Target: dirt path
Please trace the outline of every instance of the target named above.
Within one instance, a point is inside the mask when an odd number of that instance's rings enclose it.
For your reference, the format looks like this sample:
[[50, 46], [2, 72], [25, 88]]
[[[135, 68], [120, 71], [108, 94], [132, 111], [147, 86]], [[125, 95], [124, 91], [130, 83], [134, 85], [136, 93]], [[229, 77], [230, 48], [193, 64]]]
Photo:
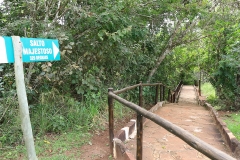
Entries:
[[193, 86], [185, 85], [184, 85], [181, 90], [180, 96], [178, 102], [179, 103], [184, 103], [197, 104], [196, 95], [194, 89], [194, 87]]
[[[93, 136], [91, 140], [91, 143], [84, 145], [79, 149], [80, 153], [80, 157], [74, 159], [79, 160], [111, 160], [113, 159], [111, 153], [110, 155], [109, 140], [109, 132], [107, 123], [105, 127], [106, 129], [102, 131], [98, 131], [97, 133], [93, 133], [92, 132]], [[116, 121], [114, 125], [115, 129], [115, 133], [118, 131], [126, 124], [135, 116], [135, 113], [133, 111], [132, 114], [130, 114], [120, 120]]]
[[[156, 111], [159, 116], [179, 126], [201, 139], [206, 142], [218, 149], [223, 151], [231, 156], [231, 151], [225, 144], [208, 110], [203, 107], [196, 104], [196, 98], [193, 86], [183, 86], [179, 99], [179, 103], [175, 104], [167, 104], [163, 107]], [[143, 134], [143, 160], [189, 160], [210, 159], [205, 156], [199, 152], [177, 137], [158, 125], [151, 121], [147, 121], [145, 124]], [[136, 139], [132, 139], [126, 143], [127, 148], [135, 155], [136, 151]]]

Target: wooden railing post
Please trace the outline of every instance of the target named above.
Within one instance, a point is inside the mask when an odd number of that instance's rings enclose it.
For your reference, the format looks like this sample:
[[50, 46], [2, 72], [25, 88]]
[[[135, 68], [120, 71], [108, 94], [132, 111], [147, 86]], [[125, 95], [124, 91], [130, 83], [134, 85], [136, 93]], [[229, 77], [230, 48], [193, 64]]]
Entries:
[[155, 100], [155, 104], [159, 103], [158, 102], [159, 93], [160, 85], [160, 84], [159, 84], [157, 85], [156, 86]]
[[162, 85], [163, 89], [162, 87], [163, 91], [162, 96], [163, 94], [162, 99], [164, 102], [165, 98], [165, 87], [166, 86]]
[[199, 89], [199, 96], [201, 96], [201, 80], [199, 78], [199, 85], [198, 83]]
[[142, 93], [143, 89], [142, 82], [140, 81], [141, 86], [140, 84], [139, 89], [139, 106], [141, 106], [142, 108], [143, 104], [143, 97]]
[[168, 100], [171, 104], [171, 90], [169, 88], [168, 93]]
[[[147, 111], [143, 109], [137, 105], [126, 100], [118, 96], [111, 92], [108, 94], [110, 95], [116, 100], [122, 104], [130, 108], [135, 111], [154, 122], [165, 129], [178, 137], [184, 141], [189, 145], [205, 155], [209, 158], [211, 159], [224, 160], [237, 160], [224, 152], [219, 150], [208, 144], [202, 140], [196, 137], [192, 134], [178, 126], [162, 118], [151, 112]], [[137, 160], [141, 160], [141, 155], [140, 157], [138, 153], [138, 157]]]
[[163, 101], [163, 86], [164, 85], [160, 84], [160, 102]]
[[[143, 146], [142, 148], [143, 132], [143, 118], [141, 114], [137, 113], [137, 154], [136, 152], [137, 156], [137, 160], [142, 160], [142, 150]], [[142, 107], [143, 105], [142, 89], [142, 85], [140, 85], [139, 88], [139, 106]], [[142, 84], [142, 82], [139, 83]]]
[[174, 95], [174, 102], [175, 104], [177, 100], [177, 96], [178, 92], [175, 92]]
[[[110, 96], [108, 95], [108, 102], [109, 118], [109, 140], [110, 152], [112, 156], [113, 154], [113, 146], [114, 130], [114, 118], [113, 114], [114, 115], [113, 111], [114, 107], [113, 101], [114, 99]], [[113, 88], [109, 88], [108, 91], [108, 93], [111, 92], [113, 92]]]
[[176, 97], [176, 90], [172, 95], [172, 103], [175, 103]]
[[194, 80], [194, 85], [197, 86], [197, 80]]

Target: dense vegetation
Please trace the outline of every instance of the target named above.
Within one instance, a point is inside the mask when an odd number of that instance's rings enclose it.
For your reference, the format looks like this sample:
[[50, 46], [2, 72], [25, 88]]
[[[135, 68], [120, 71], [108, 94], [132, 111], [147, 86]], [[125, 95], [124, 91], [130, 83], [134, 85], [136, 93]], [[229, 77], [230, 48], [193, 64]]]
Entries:
[[223, 117], [224, 122], [228, 125], [227, 126], [229, 129], [231, 131], [238, 141], [240, 141], [240, 127], [239, 123], [240, 121], [240, 117], [239, 112], [231, 112], [233, 113], [229, 113], [227, 116]]
[[[141, 0], [115, 0], [38, 0], [34, 1], [20, 0], [5, 0], [0, 5], [0, 36], [7, 36], [17, 35], [23, 37], [57, 38], [60, 44], [61, 54], [61, 61], [41, 63], [25, 63], [25, 78], [33, 130], [35, 135], [42, 135], [48, 132], [60, 133], [82, 126], [87, 128], [97, 126], [106, 119], [106, 95], [108, 86], [117, 89], [143, 81], [144, 82], [160, 82], [173, 87], [181, 80], [186, 84], [193, 84], [194, 79], [200, 79], [211, 82], [224, 109], [240, 110], [240, 101], [239, 88], [240, 78], [238, 77], [240, 60], [239, 47], [240, 28], [239, 21], [239, 2], [232, 0], [218, 1], [206, 0], [157, 0], [153, 1]], [[19, 124], [17, 99], [16, 94], [13, 64], [0, 64], [0, 144], [4, 146], [21, 143], [21, 132]], [[151, 94], [146, 90], [145, 95]], [[129, 97], [134, 100], [134, 96]]]

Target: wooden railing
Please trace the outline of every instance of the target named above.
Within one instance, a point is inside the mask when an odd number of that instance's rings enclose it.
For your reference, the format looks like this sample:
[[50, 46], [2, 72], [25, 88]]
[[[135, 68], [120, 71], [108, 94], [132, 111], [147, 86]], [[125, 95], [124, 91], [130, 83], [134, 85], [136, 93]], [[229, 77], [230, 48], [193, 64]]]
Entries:
[[[158, 100], [163, 101], [165, 100], [165, 90], [168, 89], [168, 98], [167, 100], [174, 103], [176, 98], [175, 99], [176, 96], [174, 95], [178, 95], [179, 91], [180, 91], [178, 86], [175, 91], [171, 91], [169, 87], [160, 83], [147, 84], [140, 82], [141, 83], [131, 86], [115, 91], [111, 88], [108, 89], [109, 96], [108, 94], [109, 117], [109, 127], [110, 147], [112, 155], [113, 153], [113, 141], [112, 141], [114, 137], [114, 126], [113, 107], [114, 109], [113, 102], [114, 97], [111, 97], [110, 93], [112, 93], [115, 95], [117, 95], [136, 88], [139, 87], [139, 106], [143, 107], [143, 87], [146, 86], [154, 86], [156, 87], [155, 98], [155, 104], [157, 104]], [[143, 123], [143, 119], [142, 115], [137, 113], [137, 147], [137, 157], [141, 157], [142, 155], [142, 139]], [[178, 84], [182, 84], [181, 82]], [[177, 91], [178, 93], [175, 92]]]
[[194, 82], [194, 86], [197, 86], [198, 88], [197, 87], [198, 95], [201, 96], [201, 80], [199, 78], [198, 82], [196, 79]]
[[179, 98], [181, 88], [183, 84], [183, 83], [181, 80], [175, 89], [172, 93], [172, 96], [170, 97], [172, 97], [170, 102], [175, 103], [178, 101], [178, 96]]
[[[180, 138], [191, 146], [211, 159], [224, 160], [235, 160], [234, 158], [227, 154], [215, 148], [183, 129], [162, 118], [157, 115], [142, 108], [143, 104], [143, 99], [142, 92], [143, 86], [156, 86], [155, 104], [157, 103], [160, 89], [160, 101], [164, 100], [165, 87], [162, 83], [148, 84], [143, 84], [142, 83], [132, 86], [116, 91], [111, 88], [108, 89], [108, 96], [109, 118], [109, 127], [110, 149], [112, 155], [113, 153], [113, 149], [114, 127], [114, 119], [113, 115], [114, 103], [114, 99], [126, 106], [137, 112], [137, 147], [136, 160], [142, 160], [142, 149], [143, 127], [143, 116], [151, 120], [175, 135]], [[139, 105], [137, 105], [124, 99], [116, 95], [135, 88], [139, 86]], [[169, 90], [168, 95], [168, 99], [171, 102], [176, 102], [177, 96], [179, 95], [182, 84], [181, 81], [174, 91]]]

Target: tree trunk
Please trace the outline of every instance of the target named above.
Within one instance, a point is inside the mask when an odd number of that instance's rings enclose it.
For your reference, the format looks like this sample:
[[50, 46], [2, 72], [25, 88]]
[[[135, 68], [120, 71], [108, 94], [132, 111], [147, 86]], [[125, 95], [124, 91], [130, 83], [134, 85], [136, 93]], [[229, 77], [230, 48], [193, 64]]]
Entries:
[[148, 77], [147, 83], [149, 83], [151, 80], [153, 76], [157, 70], [163, 60], [165, 59], [166, 55], [170, 53], [171, 51], [170, 47], [166, 48], [166, 50], [164, 52], [158, 59], [155, 66], [153, 67]]
[[157, 70], [161, 63], [165, 58], [167, 55], [168, 54], [171, 52], [174, 45], [173, 44], [173, 39], [176, 35], [177, 30], [178, 31], [181, 24], [182, 20], [178, 21], [177, 20], [175, 28], [173, 29], [169, 38], [166, 44], [164, 49], [163, 49], [162, 53], [158, 59], [155, 66], [154, 66], [150, 72], [150, 73], [148, 77], [147, 83], [149, 83], [151, 80], [153, 76]]

